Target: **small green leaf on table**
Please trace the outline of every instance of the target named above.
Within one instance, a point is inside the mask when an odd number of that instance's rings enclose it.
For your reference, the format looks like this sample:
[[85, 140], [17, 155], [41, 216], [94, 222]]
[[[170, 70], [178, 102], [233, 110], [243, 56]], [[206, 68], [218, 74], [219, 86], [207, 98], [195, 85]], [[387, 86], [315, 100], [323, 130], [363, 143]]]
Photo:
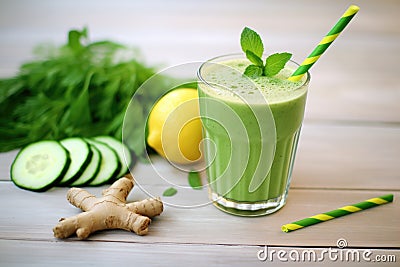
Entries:
[[177, 192], [177, 190], [175, 188], [171, 187], [167, 189], [163, 192], [163, 196], [168, 197], [175, 195]]
[[201, 178], [199, 173], [195, 171], [190, 171], [188, 175], [188, 180], [189, 184], [192, 188], [197, 190], [202, 189], [202, 183]]

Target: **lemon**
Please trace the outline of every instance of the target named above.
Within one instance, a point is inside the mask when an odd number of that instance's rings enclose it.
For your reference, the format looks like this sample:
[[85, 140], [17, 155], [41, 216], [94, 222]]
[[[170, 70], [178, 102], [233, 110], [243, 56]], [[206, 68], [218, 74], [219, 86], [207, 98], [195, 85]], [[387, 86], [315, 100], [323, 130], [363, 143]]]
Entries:
[[161, 98], [154, 106], [150, 113], [148, 121], [148, 131], [147, 144], [151, 147], [159, 154], [174, 163], [181, 164], [187, 164], [195, 162], [201, 158], [201, 152], [199, 146], [202, 139], [202, 129], [199, 114], [199, 108], [197, 90], [189, 88], [179, 88], [168, 93]]

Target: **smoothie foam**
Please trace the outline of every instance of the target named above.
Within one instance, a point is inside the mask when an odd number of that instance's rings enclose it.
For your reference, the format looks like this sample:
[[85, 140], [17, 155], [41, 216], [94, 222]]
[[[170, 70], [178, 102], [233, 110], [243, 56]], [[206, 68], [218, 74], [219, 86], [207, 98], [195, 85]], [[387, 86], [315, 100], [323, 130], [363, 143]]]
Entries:
[[242, 76], [247, 66], [251, 63], [246, 59], [237, 59], [233, 60], [220, 62], [204, 69], [202, 76], [206, 81], [219, 86], [205, 88], [209, 94], [222, 98], [225, 100], [235, 101], [239, 100], [238, 96], [244, 96], [248, 103], [254, 104], [259, 103], [266, 103], [262, 98], [260, 102], [259, 94], [255, 92], [260, 91], [270, 104], [277, 102], [286, 101], [291, 98], [295, 98], [305, 93], [306, 89], [298, 90], [305, 81], [305, 78], [298, 82], [293, 82], [286, 80], [294, 71], [294, 69], [288, 68], [283, 69], [276, 75], [272, 77], [263, 76], [251, 79], [250, 83], [248, 78]]

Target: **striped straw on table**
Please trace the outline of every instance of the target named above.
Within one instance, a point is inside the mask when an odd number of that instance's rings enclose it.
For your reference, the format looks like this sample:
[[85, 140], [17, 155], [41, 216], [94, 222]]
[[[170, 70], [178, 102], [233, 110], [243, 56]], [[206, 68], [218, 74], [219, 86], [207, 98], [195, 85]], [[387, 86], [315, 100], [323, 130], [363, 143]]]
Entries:
[[287, 80], [294, 81], [299, 81], [303, 76], [313, 65], [327, 49], [332, 43], [339, 35], [359, 10], [359, 6], [351, 5], [345, 12], [339, 20], [320, 42], [317, 46], [305, 60], [301, 64], [298, 68]]
[[384, 195], [379, 197], [369, 199], [352, 205], [346, 206], [324, 213], [319, 214], [288, 224], [282, 225], [282, 232], [289, 232], [297, 230], [309, 226], [340, 217], [356, 212], [360, 211], [374, 207], [391, 202], [393, 202], [393, 194]]

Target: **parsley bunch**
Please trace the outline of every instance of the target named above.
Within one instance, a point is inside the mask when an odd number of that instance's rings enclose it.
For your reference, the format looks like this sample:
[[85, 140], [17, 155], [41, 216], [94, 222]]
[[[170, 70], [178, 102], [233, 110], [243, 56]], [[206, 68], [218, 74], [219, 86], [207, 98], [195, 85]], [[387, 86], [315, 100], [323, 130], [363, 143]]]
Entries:
[[[32, 142], [45, 139], [60, 139], [71, 136], [90, 137], [100, 135], [111, 135], [121, 140], [122, 126], [125, 111], [131, 98], [142, 83], [155, 73], [154, 69], [145, 65], [135, 58], [139, 57], [136, 51], [114, 42], [108, 41], [89, 42], [88, 38], [87, 29], [80, 30], [71, 30], [68, 34], [68, 42], [60, 47], [39, 47], [39, 59], [23, 64], [15, 77], [0, 79], [0, 152], [16, 149]], [[145, 148], [138, 139], [133, 137], [128, 145], [137, 155], [141, 155]], [[143, 110], [148, 109], [149, 101], [144, 95], [134, 108], [138, 114], [144, 114]], [[146, 124], [144, 116], [137, 116], [137, 124], [141, 126]]]

